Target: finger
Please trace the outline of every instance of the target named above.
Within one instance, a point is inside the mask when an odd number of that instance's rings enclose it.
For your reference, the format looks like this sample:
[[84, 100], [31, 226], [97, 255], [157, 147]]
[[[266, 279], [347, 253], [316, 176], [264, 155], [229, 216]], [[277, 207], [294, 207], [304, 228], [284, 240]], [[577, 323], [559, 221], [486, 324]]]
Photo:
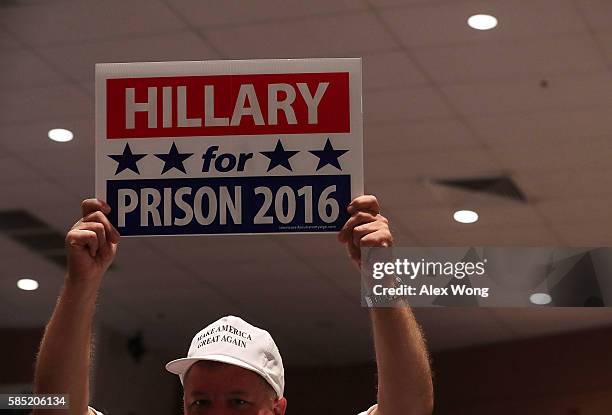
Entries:
[[96, 233], [92, 231], [83, 229], [73, 229], [67, 234], [66, 241], [67, 246], [78, 246], [83, 247], [89, 250], [90, 256], [95, 257], [98, 249], [98, 237]]
[[98, 210], [102, 211], [107, 214], [110, 213], [111, 209], [109, 205], [105, 202], [96, 198], [90, 198], [82, 201], [81, 205], [82, 213], [82, 218]]
[[338, 238], [341, 242], [345, 242], [350, 240], [353, 228], [362, 224], [376, 221], [376, 217], [370, 213], [359, 211], [352, 215], [347, 221], [344, 226], [339, 233]]
[[352, 241], [356, 246], [360, 246], [360, 240], [367, 235], [375, 232], [379, 230], [388, 228], [387, 224], [381, 221], [371, 222], [367, 223], [357, 226], [353, 229], [352, 236]]
[[101, 211], [97, 211], [88, 215], [82, 219], [82, 222], [97, 222], [102, 224], [105, 228], [106, 235], [109, 243], [116, 243], [119, 241], [120, 235], [116, 228], [112, 225], [107, 217]]
[[110, 244], [107, 240], [104, 224], [97, 222], [83, 222], [79, 227], [79, 229], [87, 230], [95, 232], [97, 236], [98, 240], [98, 249], [101, 255], [102, 256], [106, 256], [110, 249]]
[[393, 245], [393, 239], [390, 232], [388, 228], [384, 228], [371, 233], [365, 235], [360, 241], [360, 247], [388, 247]]
[[375, 215], [380, 214], [380, 207], [378, 201], [376, 197], [372, 195], [364, 195], [356, 198], [350, 203], [347, 209], [349, 214], [353, 215], [352, 214], [358, 211], [365, 211], [370, 212]]

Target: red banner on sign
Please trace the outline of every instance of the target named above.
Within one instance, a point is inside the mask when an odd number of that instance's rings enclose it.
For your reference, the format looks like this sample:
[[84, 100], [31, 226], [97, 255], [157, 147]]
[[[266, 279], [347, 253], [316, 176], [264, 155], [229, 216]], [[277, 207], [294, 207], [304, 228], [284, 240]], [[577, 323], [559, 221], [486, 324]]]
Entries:
[[350, 132], [349, 74], [344, 72], [334, 73], [271, 74], [134, 78], [107, 79], [107, 139], [129, 138], [280, 134], [332, 133]]

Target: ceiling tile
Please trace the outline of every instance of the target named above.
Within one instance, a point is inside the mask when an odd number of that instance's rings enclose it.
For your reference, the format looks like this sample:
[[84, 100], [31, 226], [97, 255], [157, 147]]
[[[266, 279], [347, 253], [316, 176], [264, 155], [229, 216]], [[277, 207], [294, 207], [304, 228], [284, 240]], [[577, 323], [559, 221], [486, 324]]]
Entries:
[[26, 89], [60, 84], [66, 81], [51, 67], [32, 53], [23, 49], [3, 50], [3, 58], [0, 62], [0, 90], [7, 89]]
[[443, 151], [474, 148], [482, 146], [473, 137], [471, 133], [465, 125], [457, 119], [451, 118], [441, 118], [439, 119], [427, 119], [408, 121], [400, 120], [392, 122], [368, 122], [364, 124], [364, 152], [367, 156], [397, 152], [395, 151], [429, 152], [437, 150]]
[[[3, 268], [0, 272], [0, 327], [41, 327], [45, 325], [50, 316], [64, 281], [64, 270], [48, 261], [34, 255], [29, 254], [20, 256], [2, 258]], [[33, 291], [25, 291], [18, 288], [15, 283], [21, 278], [35, 278], [39, 283], [38, 289]]]
[[37, 211], [42, 210], [41, 201], [44, 201], [45, 207], [60, 205], [67, 195], [65, 189], [55, 183], [42, 178], [31, 181], [0, 183], [0, 194], [4, 196], [0, 200], [0, 209], [17, 209], [22, 208], [28, 210], [35, 215]]
[[[81, 216], [81, 201], [84, 200], [64, 195], [63, 189], [56, 187], [53, 183], [49, 183], [42, 181], [36, 181], [37, 188], [30, 183], [21, 186], [23, 188], [36, 188], [36, 192], [32, 192], [34, 196], [39, 195], [39, 199], [34, 197], [30, 199], [24, 196], [25, 190], [20, 194], [21, 204], [12, 204], [8, 203], [0, 205], [0, 210], [19, 209], [23, 209], [48, 225], [51, 229], [64, 235]], [[4, 191], [8, 186], [0, 186], [0, 190]], [[41, 205], [41, 200], [45, 200], [44, 205]]]
[[[574, 32], [586, 32], [586, 28], [581, 18], [575, 12], [571, 0], [518, 0], [511, 2], [501, 0], [491, 1], [479, 1], [449, 2], [424, 7], [394, 8], [384, 11], [380, 14], [407, 47], [452, 44], [485, 40], [490, 41], [513, 38], [525, 38], [544, 35]], [[467, 24], [468, 17], [477, 13], [492, 14], [498, 18], [499, 24], [497, 28], [489, 31], [472, 30]]]
[[170, 61], [219, 59], [219, 57], [204, 41], [201, 37], [190, 31], [181, 31], [181, 32], [150, 36], [142, 36], [122, 39], [104, 40], [92, 42], [45, 47], [40, 48], [40, 53], [64, 73], [78, 81], [89, 81], [93, 86], [96, 63], [121, 62]]
[[344, 14], [291, 21], [280, 21], [263, 24], [211, 29], [204, 32], [209, 41], [228, 58], [244, 59], [249, 58], [293, 58], [316, 57], [354, 57], [364, 53], [390, 49], [394, 44], [393, 40], [371, 13], [357, 13], [355, 14]]
[[[24, 246], [17, 241], [3, 233], [0, 233], [0, 258], [23, 257], [32, 253]], [[10, 278], [14, 277], [12, 270], [5, 269], [5, 271], [8, 271], [6, 276]]]
[[561, 199], [571, 199], [585, 197], [612, 196], [612, 171], [608, 168], [604, 169], [580, 168], [567, 168], [563, 167], [559, 169], [546, 172], [538, 171], [536, 175], [532, 172], [520, 172], [514, 175], [515, 180], [521, 189], [526, 193], [528, 198], [534, 200]]
[[493, 42], [484, 41], [445, 47], [430, 47], [418, 48], [413, 51], [414, 57], [437, 83], [464, 83], [506, 79], [545, 79], [553, 75], [601, 71], [606, 69], [605, 62], [592, 38], [586, 34], [574, 34], [528, 39], [516, 39]]
[[318, 280], [332, 296], [336, 297], [332, 302], [340, 304], [339, 308], [347, 305], [360, 306], [360, 272], [353, 261], [349, 257], [345, 245], [337, 243], [338, 247], [336, 250], [337, 255], [330, 257], [313, 260], [310, 256], [304, 255], [304, 261], [307, 268], [312, 270], [311, 275], [313, 280]]
[[[321, 245], [328, 248], [328, 253], [324, 254], [319, 248], [312, 256], [306, 249], [297, 249], [303, 244], [291, 245], [283, 244], [295, 259], [289, 262], [289, 256], [284, 255], [281, 260], [285, 262], [285, 274], [292, 274], [294, 269], [300, 274], [305, 276], [309, 284], [313, 283], [323, 288], [325, 292], [319, 296], [321, 301], [336, 303], [360, 305], [359, 282], [359, 271], [349, 258], [345, 245], [338, 242], [336, 234], [325, 235], [325, 241]], [[273, 268], [280, 268], [276, 263]], [[320, 288], [311, 288], [316, 291]]]
[[[142, 238], [122, 238], [119, 244], [115, 261], [116, 267], [110, 270], [105, 278], [105, 288], [113, 293], [113, 297], [128, 305], [131, 301], [142, 310], [147, 310], [147, 304], [154, 306], [155, 314], [146, 313], [150, 318], [174, 304], [183, 304], [184, 310], [199, 304], [201, 299], [205, 299], [206, 305], [198, 308], [202, 313], [206, 310], [212, 311], [223, 306], [233, 307], [237, 304], [232, 303], [223, 295], [222, 284], [217, 280], [216, 284], [212, 285], [203, 280], [200, 276], [179, 265], [181, 261], [187, 263], [197, 262], [201, 266], [207, 265], [197, 258], [185, 256], [179, 260], [171, 259], [166, 255], [148, 249]], [[207, 270], [213, 277], [221, 275], [223, 271], [212, 266], [207, 266]], [[168, 292], [168, 286], [172, 285], [172, 296], [164, 299], [164, 293]]]
[[[54, 118], [48, 121], [13, 124], [0, 125], [0, 135], [2, 146], [14, 153], [22, 155], [26, 155], [31, 152], [56, 153], [60, 151], [72, 154], [94, 154], [94, 119], [92, 113], [88, 118]], [[48, 131], [53, 128], [61, 128], [69, 129], [74, 135], [73, 140], [63, 143], [53, 141], [48, 138]]]
[[427, 207], [444, 205], [444, 201], [440, 199], [425, 185], [423, 181], [415, 179], [395, 180], [391, 179], [385, 180], [371, 180], [371, 175], [367, 175], [366, 186], [366, 193], [375, 195], [381, 205], [383, 215], [394, 213], [398, 210], [409, 208]]
[[[105, 276], [105, 287], [113, 292], [112, 296], [124, 304], [132, 302], [141, 310], [141, 314], [152, 320], [157, 314], [164, 311], [173, 306], [178, 306], [182, 303], [186, 308], [190, 304], [199, 304], [203, 307], [196, 312], [204, 314], [208, 311], [223, 307], [227, 302], [203, 285], [184, 281], [177, 278], [177, 271], [168, 274], [167, 266], [152, 272], [147, 272], [145, 276], [140, 276], [132, 270], [118, 266], [116, 271]], [[173, 284], [172, 295], [169, 299], [165, 294], [168, 292], [168, 284]]]
[[409, 151], [397, 151], [392, 154], [370, 156], [365, 161], [364, 170], [373, 181], [392, 180], [399, 181], [407, 179], [445, 178], [472, 177], [500, 173], [500, 168], [487, 152], [479, 149], [462, 150], [452, 151], [434, 151], [427, 153], [413, 153]]
[[420, 245], [431, 246], [509, 246], [513, 245], [518, 246], [557, 246], [561, 243], [551, 231], [542, 225], [538, 226], [533, 225], [529, 226], [502, 226], [466, 228], [460, 231], [451, 229], [424, 230], [413, 232], [414, 236], [418, 241]]
[[586, 197], [558, 200], [543, 200], [536, 203], [535, 205], [549, 223], [562, 225], [569, 224], [576, 224], [598, 222], [602, 224], [609, 222], [612, 209], [612, 196], [602, 197], [601, 195], [596, 197]]
[[[49, 200], [48, 204], [44, 208], [27, 206], [28, 211], [45, 222], [56, 231], [64, 235], [68, 232], [81, 216], [81, 203], [84, 198], [76, 197], [72, 195], [64, 196], [57, 194], [54, 198]], [[90, 197], [94, 195], [87, 195]]]
[[338, 0], [334, 1], [320, 0], [313, 0], [306, 2], [298, 0], [272, 0], [264, 2], [246, 2], [239, 0], [223, 1], [223, 7], [219, 7], [219, 2], [212, 0], [173, 0], [171, 6], [175, 9], [192, 25], [198, 27], [207, 27], [223, 25], [235, 25], [249, 23], [264, 22], [268, 23], [275, 20], [284, 21], [310, 15], [318, 15], [363, 10], [367, 8], [366, 0]]
[[576, 7], [584, 17], [590, 28], [600, 31], [610, 31], [610, 22], [612, 19], [612, 4], [606, 0], [575, 0]]
[[79, 202], [87, 198], [94, 197], [95, 193], [94, 174], [88, 170], [88, 171], [83, 174], [77, 175], [73, 175], [71, 179], [67, 181], [65, 177], [58, 177], [57, 180], [60, 180], [66, 193], [70, 195], [70, 200]]
[[559, 237], [560, 243], [564, 246], [587, 247], [608, 247], [612, 246], [612, 236], [609, 230], [609, 226], [602, 226], [602, 222], [595, 219], [591, 221], [590, 214], [585, 217], [581, 217], [574, 223], [567, 223], [557, 222], [552, 224], [551, 226]]
[[264, 263], [270, 260], [276, 255], [278, 248], [277, 243], [268, 235], [250, 235], [243, 242], [248, 249], [236, 249], [238, 243], [242, 238], [234, 235], [211, 235], [209, 236], [179, 236], [159, 238], [151, 238], [146, 242], [156, 249], [168, 253], [176, 258], [199, 258], [211, 262], [250, 262], [255, 261]]
[[403, 88], [426, 85], [428, 81], [419, 70], [404, 53], [400, 51], [371, 54], [363, 57], [363, 90], [371, 90], [381, 88]]
[[[602, 226], [602, 222], [594, 220], [592, 222], [590, 217], [581, 217], [574, 223], [555, 223], [551, 225], [560, 239], [560, 244], [567, 246], [612, 246], [612, 239], [609, 226]], [[584, 220], [589, 222], [582, 222]]]
[[514, 143], [508, 143], [493, 147], [491, 151], [497, 158], [507, 171], [526, 173], [532, 171], [542, 172], [549, 171], [556, 171], [563, 169], [570, 171], [579, 171], [583, 169], [607, 169], [610, 165], [610, 155], [612, 151], [612, 142], [607, 138], [581, 138], [558, 143], [552, 148], [551, 143], [541, 142], [524, 143], [519, 146]]
[[[450, 233], [463, 234], [461, 233], [479, 232], [486, 233], [487, 229], [505, 228], [515, 226], [520, 227], [537, 226], [541, 223], [541, 219], [532, 207], [517, 203], [507, 202], [496, 205], [474, 205], [460, 206], [456, 208], [444, 207], [435, 207], [404, 209], [398, 208], [394, 212], [402, 226], [412, 231], [420, 231], [445, 229]], [[469, 208], [477, 212], [480, 217], [475, 224], [465, 224], [456, 222], [453, 218], [453, 214], [457, 208]]]
[[365, 91], [363, 98], [364, 112], [364, 123], [379, 123], [387, 121], [409, 120], [432, 117], [449, 117], [452, 115], [448, 107], [440, 95], [435, 89], [428, 87], [423, 88], [401, 89], [391, 89], [371, 91]]
[[[5, 153], [0, 156], [0, 184], [17, 185], [31, 184], [42, 178], [40, 173], [29, 169], [27, 164], [25, 164], [20, 160], [14, 157], [7, 156]], [[0, 154], [5, 152], [0, 147]]]
[[23, 328], [32, 327], [41, 328], [47, 323], [54, 307], [59, 289], [49, 289], [45, 294], [40, 287], [35, 291], [27, 291], [19, 290], [12, 281], [7, 287], [3, 282], [0, 282], [0, 321], [0, 325], [4, 328], [14, 327]]
[[60, 118], [91, 116], [94, 112], [94, 106], [93, 97], [89, 97], [80, 89], [75, 86], [63, 84], [65, 85], [23, 90], [14, 90], [3, 92], [0, 99], [0, 106], [4, 109], [0, 113], [0, 125], [7, 123], [29, 123], [33, 120], [42, 121], [48, 121]]
[[477, 114], [468, 118], [468, 122], [478, 135], [479, 139], [492, 147], [502, 144], [513, 144], [519, 146], [535, 143], [547, 143], [552, 146], [567, 141], [575, 141], [584, 137], [608, 136], [612, 134], [612, 123], [601, 121], [612, 119], [612, 106], [601, 106], [599, 107], [588, 107], [569, 110], [548, 110], [524, 112], [515, 114], [510, 114], [483, 116]]
[[78, 83], [78, 85], [82, 90], [87, 92], [90, 96], [95, 96], [95, 83], [91, 81], [85, 81], [87, 82], [82, 82]]
[[[252, 298], [269, 298], [271, 306], [284, 302], [283, 298], [294, 298], [299, 291], [307, 298], [317, 298], [321, 303], [321, 307], [331, 307], [334, 300], [338, 301], [337, 294], [325, 281], [316, 277], [310, 267], [289, 258], [280, 257], [274, 264], [258, 263], [243, 263], [238, 268], [238, 276], [224, 279], [220, 286], [231, 291], [232, 295], [240, 294], [251, 298], [251, 302], [242, 302], [248, 304], [253, 302]], [[292, 308], [308, 314], [309, 306], [304, 303], [291, 304]]]
[[447, 180], [474, 181], [503, 177], [512, 181], [512, 179], [501, 174], [471, 176], [452, 178], [441, 177], [423, 181], [422, 186], [428, 190], [439, 202], [437, 205], [456, 208], [494, 208], [507, 205], [510, 207], [517, 206], [522, 206], [518, 195], [512, 193], [508, 190], [507, 192], [497, 193], [490, 191], [473, 191], [461, 186], [444, 184]]
[[605, 61], [608, 65], [612, 65], [612, 33], [605, 32], [607, 33], [597, 33], [593, 34], [593, 35], [599, 46], [602, 54]]
[[38, 281], [42, 290], [37, 293], [52, 294], [55, 298], [59, 293], [59, 289], [63, 282], [65, 272], [64, 269], [47, 260], [43, 257], [37, 254], [33, 254], [28, 251], [26, 255], [22, 255], [17, 257], [2, 257], [3, 268], [0, 272], [0, 281], [6, 282], [8, 279], [16, 292], [21, 292], [16, 285], [16, 281], [20, 278], [32, 278]]
[[94, 178], [94, 158], [93, 149], [87, 152], [83, 152], [78, 158], [64, 149], [59, 147], [51, 151], [44, 152], [38, 151], [28, 151], [20, 155], [26, 164], [35, 168], [38, 173], [45, 177], [65, 180], [77, 176], [90, 178], [92, 183]]
[[26, 43], [30, 45], [48, 45], [58, 43], [68, 43], [123, 36], [161, 33], [185, 28], [184, 24], [165, 6], [159, 0], [135, 0], [127, 2], [119, 0], [110, 0], [102, 2], [94, 0], [65, 2], [46, 2], [30, 7], [24, 7], [4, 8], [0, 18], [0, 23]]
[[21, 44], [10, 34], [4, 28], [0, 27], [0, 51], [5, 51], [17, 49], [21, 48]]
[[298, 255], [310, 258], [327, 259], [344, 258], [345, 253], [343, 245], [337, 241], [336, 234], [314, 234], [312, 235], [275, 235], [273, 241], [289, 252], [293, 252]]
[[612, 75], [608, 72], [598, 72], [579, 76], [550, 77], [548, 87], [542, 88], [537, 79], [494, 83], [483, 83], [463, 85], [449, 85], [440, 87], [452, 104], [462, 113], [468, 115], [482, 115], [552, 109], [564, 110], [589, 106], [612, 104]]
[[442, 3], [448, 0], [369, 0], [369, 3], [373, 6], [377, 8], [387, 7], [394, 6], [414, 6], [418, 7], [423, 5], [428, 6], [434, 3]]

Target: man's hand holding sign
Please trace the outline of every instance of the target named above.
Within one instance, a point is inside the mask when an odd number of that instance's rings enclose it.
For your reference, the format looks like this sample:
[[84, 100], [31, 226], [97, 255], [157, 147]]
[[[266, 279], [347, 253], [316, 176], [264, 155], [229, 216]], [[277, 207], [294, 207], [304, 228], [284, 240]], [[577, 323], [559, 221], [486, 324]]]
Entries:
[[88, 199], [83, 202], [81, 207], [83, 216], [72, 228], [68, 233], [66, 239], [68, 267], [70, 271], [69, 275], [78, 280], [93, 281], [98, 282], [112, 262], [115, 256], [120, 235], [107, 217], [111, 210], [110, 206], [104, 202], [94, 199]]
[[[338, 62], [323, 60], [304, 63], [287, 61], [275, 66], [269, 62], [244, 67], [257, 75], [233, 74], [231, 82], [217, 74], [191, 77], [162, 77], [165, 70], [184, 71], [184, 65], [143, 66], [135, 82], [131, 67], [116, 66], [97, 83], [97, 106], [105, 111], [98, 113], [96, 159], [96, 198], [83, 201], [81, 218], [66, 235], [68, 270], [65, 285], [44, 335], [37, 363], [35, 384], [37, 393], [70, 393], [70, 414], [81, 415], [98, 413], [88, 406], [91, 329], [100, 282], [115, 256], [120, 236], [169, 234], [338, 232], [339, 241], [346, 244], [351, 260], [361, 265], [361, 247], [389, 247], [394, 243], [387, 219], [381, 215], [377, 198], [363, 195], [361, 136], [360, 65], [345, 61], [347, 72], [334, 72]], [[184, 414], [233, 414], [284, 415], [287, 404], [284, 393], [284, 368], [279, 351], [270, 334], [239, 318], [227, 316], [208, 325], [194, 337], [186, 357], [169, 362], [165, 369], [179, 376], [184, 388]], [[385, 309], [370, 308], [378, 368], [378, 403], [366, 413], [381, 415], [430, 414], [433, 406], [433, 394], [427, 354], [419, 327], [407, 306]], [[233, 66], [213, 62], [208, 69], [215, 73]], [[261, 74], [272, 68], [281, 73]]]

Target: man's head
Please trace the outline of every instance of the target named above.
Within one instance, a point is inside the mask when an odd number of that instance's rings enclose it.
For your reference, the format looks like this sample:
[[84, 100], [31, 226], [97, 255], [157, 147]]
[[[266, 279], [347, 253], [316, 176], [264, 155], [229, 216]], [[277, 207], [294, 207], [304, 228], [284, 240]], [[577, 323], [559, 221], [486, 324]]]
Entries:
[[184, 387], [185, 414], [230, 414], [234, 413], [268, 415], [281, 415], [285, 413], [286, 401], [283, 396], [284, 388], [284, 370], [281, 357], [276, 345], [268, 332], [253, 326], [238, 317], [226, 316], [209, 325], [194, 336], [186, 358], [176, 359], [166, 365], [167, 370], [178, 375]]
[[204, 360], [193, 364], [184, 376], [184, 389], [183, 402], [185, 415], [212, 414], [234, 414], [281, 415], [285, 413], [287, 403], [284, 397], [279, 398], [274, 390], [263, 377], [252, 371], [241, 367], [225, 363]]

